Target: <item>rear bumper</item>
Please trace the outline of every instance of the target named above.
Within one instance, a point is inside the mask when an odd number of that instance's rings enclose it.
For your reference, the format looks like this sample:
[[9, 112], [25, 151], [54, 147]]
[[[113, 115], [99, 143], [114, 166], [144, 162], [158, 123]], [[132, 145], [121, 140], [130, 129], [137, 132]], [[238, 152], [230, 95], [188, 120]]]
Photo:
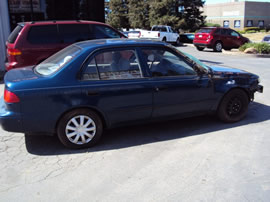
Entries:
[[23, 130], [21, 117], [20, 114], [19, 114], [6, 110], [5, 104], [2, 96], [0, 103], [0, 124], [4, 131], [5, 130], [11, 132], [24, 132]]
[[194, 46], [198, 47], [211, 48], [212, 48], [212, 47], [211, 43], [197, 43], [193, 41]]

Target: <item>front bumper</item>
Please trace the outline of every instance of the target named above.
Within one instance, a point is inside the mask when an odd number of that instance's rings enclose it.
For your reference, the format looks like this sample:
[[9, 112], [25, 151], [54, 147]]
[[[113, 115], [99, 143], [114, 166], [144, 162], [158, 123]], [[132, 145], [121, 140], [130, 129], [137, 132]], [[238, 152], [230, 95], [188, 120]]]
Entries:
[[261, 85], [257, 85], [256, 89], [254, 90], [261, 93], [263, 93], [263, 86]]

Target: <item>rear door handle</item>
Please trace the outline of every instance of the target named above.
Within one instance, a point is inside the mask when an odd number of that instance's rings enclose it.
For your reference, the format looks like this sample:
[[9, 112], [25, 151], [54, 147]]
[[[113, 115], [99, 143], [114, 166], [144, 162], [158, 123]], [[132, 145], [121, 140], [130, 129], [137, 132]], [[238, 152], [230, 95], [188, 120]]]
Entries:
[[155, 87], [155, 91], [157, 92], [161, 91], [166, 90], [170, 87], [167, 86], [158, 86], [160, 87]]
[[97, 91], [88, 91], [85, 93], [89, 96], [94, 96], [99, 95], [99, 92]]

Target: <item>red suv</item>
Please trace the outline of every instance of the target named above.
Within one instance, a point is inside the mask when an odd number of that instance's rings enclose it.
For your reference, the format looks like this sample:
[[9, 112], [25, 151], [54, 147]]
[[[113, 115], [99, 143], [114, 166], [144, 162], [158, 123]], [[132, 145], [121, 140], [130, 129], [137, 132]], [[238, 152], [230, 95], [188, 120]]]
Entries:
[[195, 35], [195, 37], [193, 41], [193, 43], [198, 50], [201, 51], [205, 49], [203, 48], [210, 48], [217, 52], [221, 52], [223, 48], [226, 50], [230, 50], [233, 48], [238, 48], [245, 43], [249, 42], [249, 39], [243, 36], [237, 32], [229, 28], [208, 27], [204, 27], [206, 28], [201, 28]]
[[11, 33], [6, 43], [7, 49], [7, 58], [6, 69], [7, 71], [11, 69], [21, 67], [30, 66], [38, 64], [56, 52], [73, 43], [80, 41], [96, 39], [107, 38], [126, 38], [125, 36], [110, 26], [103, 23], [91, 21], [55, 21], [47, 22], [29, 22], [19, 23], [15, 29]]

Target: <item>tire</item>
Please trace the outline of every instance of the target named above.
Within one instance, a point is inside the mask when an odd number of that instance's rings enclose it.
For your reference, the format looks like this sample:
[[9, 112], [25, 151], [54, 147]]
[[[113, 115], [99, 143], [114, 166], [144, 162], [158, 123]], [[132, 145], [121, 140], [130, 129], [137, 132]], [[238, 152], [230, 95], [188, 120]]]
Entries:
[[195, 48], [199, 51], [203, 51], [204, 49], [204, 47], [195, 46], [197, 47]]
[[165, 36], [162, 40], [162, 42], [165, 42], [166, 44], [166, 38]]
[[[96, 144], [102, 135], [103, 129], [103, 125], [101, 120], [99, 116], [94, 112], [90, 110], [86, 109], [79, 109], [66, 113], [60, 120], [57, 129], [57, 134], [59, 139], [63, 145], [69, 148], [74, 149], [88, 148]], [[67, 137], [69, 133], [70, 137]]]
[[234, 89], [230, 91], [223, 97], [218, 109], [217, 114], [220, 120], [230, 123], [231, 122], [236, 122], [242, 120], [245, 116], [247, 112], [248, 108], [249, 100], [247, 93], [240, 89]]
[[177, 38], [176, 43], [175, 41], [175, 46], [180, 46], [181, 45], [180, 38]]
[[222, 52], [223, 46], [221, 41], [217, 41], [214, 46], [214, 48], [213, 48], [215, 52]]

